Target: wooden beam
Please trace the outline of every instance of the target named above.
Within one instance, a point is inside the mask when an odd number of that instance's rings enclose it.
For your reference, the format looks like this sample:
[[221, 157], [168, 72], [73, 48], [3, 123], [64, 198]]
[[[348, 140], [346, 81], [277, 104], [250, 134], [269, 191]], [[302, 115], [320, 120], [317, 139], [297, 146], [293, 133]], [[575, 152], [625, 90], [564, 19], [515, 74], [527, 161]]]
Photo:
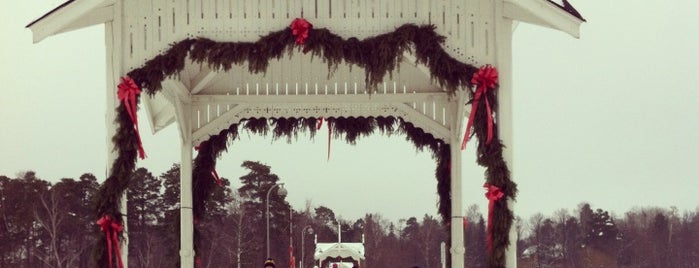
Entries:
[[220, 74], [218, 71], [214, 71], [207, 67], [206, 67], [194, 77], [191, 82], [192, 87], [191, 91], [191, 95], [194, 95], [200, 92], [207, 87], [214, 78]]
[[170, 95], [176, 99], [178, 99], [183, 102], [187, 103], [191, 103], [191, 96], [190, 92], [187, 88], [181, 81], [172, 79], [167, 79], [162, 82], [162, 86], [164, 91], [168, 91]]
[[190, 139], [191, 142], [191, 114], [192, 112], [191, 97], [185, 85], [179, 80], [167, 79], [162, 82], [163, 91], [162, 91], [167, 98], [171, 101], [175, 108], [175, 117], [177, 121], [183, 143]]
[[219, 132], [221, 129], [226, 128], [238, 120], [237, 118], [240, 112], [249, 107], [248, 105], [241, 104], [235, 106], [210, 122], [195, 131], [192, 135], [192, 139], [197, 145], [201, 139], [208, 135]]
[[114, 5], [109, 5], [103, 7], [97, 8], [91, 11], [90, 12], [74, 21], [65, 27], [56, 32], [56, 34], [67, 32], [91, 26], [101, 24], [112, 21], [114, 16]]
[[544, 0], [504, 0], [504, 3], [502, 16], [509, 19], [525, 22], [565, 32], [576, 38], [580, 38], [580, 26], [583, 21], [563, 10], [554, 4]]
[[174, 104], [173, 100], [168, 100], [165, 96], [164, 91], [156, 93], [153, 97], [147, 96], [141, 97], [146, 99], [143, 102], [146, 106], [149, 118], [152, 122], [151, 123], [153, 134], [154, 134], [163, 129], [172, 123], [176, 120]]
[[[113, 0], [84, 0], [72, 2], [68, 5], [54, 11], [46, 15], [40, 19], [27, 26], [33, 33], [33, 41], [35, 44], [48, 37], [69, 30], [77, 29], [76, 27], [82, 25], [82, 27], [89, 26], [85, 23], [102, 23], [108, 21], [104, 19], [97, 19], [92, 17], [89, 13], [106, 5], [115, 1]], [[81, 18], [85, 18], [85, 16], [89, 18], [81, 22]], [[104, 15], [105, 10], [100, 10], [101, 14]], [[70, 27], [72, 24], [74, 27]]]
[[424, 74], [425, 74], [429, 81], [430, 80], [431, 80], [432, 75], [428, 67], [422, 64], [417, 63], [417, 59], [416, 58], [413, 54], [406, 52], [403, 53], [404, 61], [410, 64], [419, 70]]
[[175, 108], [175, 116], [178, 123], [178, 128], [180, 132], [180, 136], [183, 144], [190, 140], [191, 143], [191, 104], [181, 102], [183, 101], [176, 100], [174, 104]]
[[427, 101], [446, 102], [449, 97], [447, 92], [435, 92], [433, 93], [417, 93], [395, 94], [368, 94], [346, 95], [196, 95], [191, 97], [192, 103], [197, 104], [207, 103], [208, 104], [226, 104], [245, 103], [249, 104], [270, 103], [334, 103], [338, 102], [351, 103], [394, 103], [417, 102]]
[[451, 143], [450, 134], [450, 130], [446, 127], [423, 114], [408, 105], [408, 104], [403, 103], [399, 104], [394, 105], [402, 115], [406, 117], [405, 120], [410, 122], [421, 128], [427, 132], [432, 134], [437, 138], [441, 139], [447, 143]]
[[[512, 57], [513, 20], [509, 19], [502, 13], [507, 11], [506, 4], [501, 2], [496, 7], [496, 18], [495, 23], [496, 51], [496, 64], [499, 74], [499, 87], [497, 96], [498, 100], [498, 110], [496, 116], [498, 135], [504, 146], [502, 150], [502, 154], [503, 159], [508, 166], [511, 180], [515, 181], [517, 178], [517, 173], [515, 169], [515, 161], [513, 152], [514, 146], [514, 107]], [[505, 254], [506, 268], [517, 268], [517, 230], [516, 225], [513, 221], [508, 234], [510, 243], [505, 250]], [[507, 198], [507, 207], [514, 212], [514, 200]], [[576, 38], [579, 22], [573, 29], [577, 32], [572, 33]], [[555, 10], [566, 13], [559, 8], [555, 6]], [[568, 14], [566, 20], [574, 16]], [[552, 4], [545, 0], [547, 4], [552, 5]]]

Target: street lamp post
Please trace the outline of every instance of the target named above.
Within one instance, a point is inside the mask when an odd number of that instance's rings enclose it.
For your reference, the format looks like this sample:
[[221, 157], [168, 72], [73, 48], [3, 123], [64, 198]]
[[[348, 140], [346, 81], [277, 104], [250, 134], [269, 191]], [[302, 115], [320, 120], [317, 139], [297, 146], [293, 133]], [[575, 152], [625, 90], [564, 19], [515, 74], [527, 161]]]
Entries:
[[281, 184], [276, 184], [271, 187], [268, 190], [266, 194], [266, 248], [267, 258], [271, 257], [270, 254], [270, 241], [269, 243], [270, 238], [269, 229], [269, 214], [270, 216], [269, 207], [269, 200], [271, 191], [275, 188], [279, 186], [283, 186], [276, 192], [280, 196], [286, 196], [287, 192], [284, 187], [283, 188], [284, 183], [279, 183]]
[[307, 225], [302, 229], [301, 234], [301, 259], [299, 264], [299, 268], [303, 268], [304, 260], [304, 245], [306, 230], [308, 231], [308, 234], [313, 234], [313, 230], [311, 226], [309, 225]]

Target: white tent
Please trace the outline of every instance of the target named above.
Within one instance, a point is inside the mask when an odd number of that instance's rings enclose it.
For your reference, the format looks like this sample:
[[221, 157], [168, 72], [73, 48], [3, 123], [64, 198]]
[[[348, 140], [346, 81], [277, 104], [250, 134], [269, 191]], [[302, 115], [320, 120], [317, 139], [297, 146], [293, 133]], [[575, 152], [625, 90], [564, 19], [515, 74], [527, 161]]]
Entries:
[[365, 254], [364, 245], [361, 243], [316, 243], [316, 249], [314, 255], [315, 260], [324, 260], [328, 258], [350, 258], [357, 261], [365, 259], [364, 252]]

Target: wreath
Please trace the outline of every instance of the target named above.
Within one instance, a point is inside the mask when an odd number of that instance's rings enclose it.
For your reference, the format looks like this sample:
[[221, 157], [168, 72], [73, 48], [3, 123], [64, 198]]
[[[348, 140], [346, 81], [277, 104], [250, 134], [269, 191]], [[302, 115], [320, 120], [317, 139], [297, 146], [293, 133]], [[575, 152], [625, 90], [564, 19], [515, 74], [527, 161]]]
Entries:
[[[113, 264], [112, 253], [119, 249], [119, 238], [123, 238], [123, 216], [119, 211], [120, 199], [129, 182], [138, 157], [144, 158], [145, 154], [140, 139], [136, 115], [141, 89], [151, 96], [161, 90], [163, 79], [175, 76], [184, 69], [187, 57], [197, 63], [207, 64], [214, 70], [228, 71], [235, 65], [247, 64], [249, 73], [266, 72], [270, 60], [292, 54], [300, 48], [303, 53], [310, 53], [327, 63], [329, 77], [340, 64], [356, 65], [364, 69], [366, 85], [370, 88], [376, 88], [387, 74], [391, 75], [403, 59], [404, 52], [413, 52], [417, 63], [428, 66], [432, 80], [451, 95], [458, 91], [467, 91], [472, 107], [462, 149], [473, 134], [477, 137], [477, 163], [485, 167], [486, 187], [489, 204], [488, 242], [490, 267], [505, 267], [505, 249], [511, 242], [508, 235], [513, 221], [513, 212], [508, 208], [506, 199], [514, 200], [517, 190], [502, 155], [503, 146], [497, 135], [497, 126], [492, 117], [497, 108], [497, 70], [489, 66], [479, 68], [459, 61], [450, 56], [442, 47], [445, 38], [436, 33], [433, 25], [404, 24], [391, 32], [359, 40], [355, 38], [345, 39], [325, 29], [316, 29], [304, 19], [295, 19], [289, 28], [269, 33], [255, 42], [217, 42], [206, 38], [186, 39], [171, 45], [167, 51], [146, 62], [142, 67], [131, 70], [118, 86], [118, 96], [121, 103], [116, 109], [116, 133], [112, 139], [117, 155], [109, 176], [98, 191], [95, 211], [99, 220], [98, 224], [105, 235], [100, 235], [95, 252], [98, 267], [109, 267]], [[320, 118], [248, 118], [230, 126], [198, 145], [198, 153], [193, 162], [193, 213], [196, 220], [205, 216], [205, 205], [215, 183], [215, 167], [217, 158], [238, 135], [239, 128], [265, 135], [271, 131], [276, 138], [297, 136], [300, 131], [316, 132]], [[438, 211], [444, 224], [450, 224], [451, 213], [450, 180], [450, 145], [400, 118], [391, 117], [347, 118], [325, 118], [334, 136], [354, 144], [358, 138], [379, 131], [387, 134], [402, 133], [420, 150], [429, 149], [437, 163], [435, 174], [439, 198]], [[195, 251], [199, 243], [195, 231]], [[117, 251], [117, 263], [122, 264]]]

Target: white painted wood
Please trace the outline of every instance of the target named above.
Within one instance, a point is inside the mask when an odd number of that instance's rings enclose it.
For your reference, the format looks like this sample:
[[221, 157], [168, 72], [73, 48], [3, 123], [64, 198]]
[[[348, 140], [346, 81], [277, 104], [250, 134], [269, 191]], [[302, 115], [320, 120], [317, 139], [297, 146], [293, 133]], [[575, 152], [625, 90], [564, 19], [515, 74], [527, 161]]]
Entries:
[[450, 129], [431, 118], [428, 117], [407, 105], [408, 104], [400, 104], [395, 106], [405, 120], [410, 122], [424, 130], [426, 132], [431, 134], [437, 138], [445, 141], [449, 141], [450, 133]]
[[465, 251], [464, 242], [463, 224], [462, 189], [462, 183], [463, 177], [461, 162], [461, 147], [460, 149], [462, 130], [465, 116], [464, 105], [467, 100], [465, 92], [458, 92], [456, 98], [449, 103], [449, 109], [451, 114], [456, 115], [450, 122], [451, 130], [449, 139], [450, 141], [451, 171], [451, 186], [450, 190], [451, 196], [451, 217], [450, 221], [451, 247], [450, 252], [452, 268], [464, 268], [464, 255]]
[[162, 83], [163, 90], [168, 92], [177, 99], [186, 103], [191, 103], [191, 95], [189, 90], [184, 84], [184, 83], [178, 80], [170, 79], [165, 79]]
[[[118, 156], [117, 151], [112, 149], [115, 145], [113, 144], [112, 139], [116, 133], [117, 126], [115, 122], [117, 116], [116, 109], [120, 104], [117, 98], [117, 89], [120, 79], [123, 74], [123, 55], [121, 18], [117, 17], [121, 14], [121, 5], [118, 3], [114, 5], [114, 11], [117, 16], [114, 20], [106, 23], [105, 28], [106, 66], [106, 102], [105, 121], [106, 129], [107, 163], [105, 173], [107, 179], [112, 172], [111, 167]], [[130, 231], [128, 229], [127, 193], [126, 191], [121, 195], [120, 212], [124, 215], [123, 220], [124, 233], [127, 238]], [[124, 260], [124, 267], [128, 268], [128, 258], [129, 254], [128, 249], [129, 239], [124, 239], [120, 241], [120, 251], [122, 260]]]
[[161, 91], [152, 96], [145, 94], [141, 94], [141, 101], [144, 105], [150, 128], [151, 128], [152, 134], [154, 134], [175, 122], [175, 110], [172, 102], [165, 97], [166, 91]]
[[246, 104], [259, 103], [356, 103], [360, 102], [377, 103], [398, 103], [423, 101], [446, 102], [449, 97], [445, 91], [438, 93], [423, 93], [401, 94], [379, 94], [371, 95], [367, 94], [347, 95], [327, 95], [323, 94], [302, 96], [274, 95], [267, 96], [267, 95], [260, 96], [248, 95], [194, 95], [191, 99], [194, 104], [227, 104], [248, 103]]
[[[193, 225], [194, 221], [193, 217], [192, 182], [193, 160], [192, 151], [193, 145], [191, 137], [191, 132], [186, 132], [181, 135], [182, 145], [181, 143], [180, 184], [181, 189], [180, 196], [180, 240], [180, 257], [181, 267], [194, 267], [194, 256], [195, 254], [193, 246]], [[178, 101], [178, 115], [183, 117], [178, 117], [178, 121], [182, 124], [189, 126], [191, 122], [191, 104], [189, 104]]]
[[[495, 10], [497, 15], [495, 20], [496, 28], [496, 62], [495, 64], [498, 69], [499, 88], [497, 93], [499, 108], [496, 115], [496, 121], [498, 125], [498, 136], [504, 145], [503, 152], [503, 157], [506, 164], [510, 171], [510, 179], [516, 181], [517, 177], [514, 168], [513, 147], [514, 149], [514, 117], [513, 108], [514, 104], [513, 99], [514, 90], [512, 78], [512, 49], [513, 21], [503, 15], [505, 8], [505, 3], [498, 2]], [[510, 244], [505, 253], [506, 267], [511, 268], [517, 267], [517, 238], [516, 225], [513, 221], [509, 234]], [[514, 212], [514, 202], [508, 198], [507, 203], [509, 208]]]
[[92, 10], [85, 15], [80, 17], [74, 21], [71, 22], [67, 25], [59, 30], [55, 34], [67, 32], [91, 26], [96, 25], [102, 24], [113, 20], [114, 12], [114, 5], [107, 5], [109, 6], [99, 7]]
[[504, 0], [504, 11], [503, 16], [513, 20], [517, 20], [565, 32], [576, 38], [580, 38], [580, 33], [579, 28], [583, 21], [563, 10], [554, 4], [544, 0]]
[[[107, 4], [113, 3], [114, 0], [84, 0], [82, 1], [76, 1], [67, 6], [57, 10], [52, 13], [28, 26], [33, 31], [33, 42], [38, 43], [45, 38], [64, 31], [62, 30], [86, 16], [90, 17], [89, 13], [94, 10]], [[106, 22], [106, 19], [101, 22], [93, 20], [92, 23], [99, 23]]]
[[204, 67], [202, 71], [193, 78], [191, 83], [192, 85], [192, 89], [191, 94], [193, 95], [198, 93], [205, 89], [219, 73], [220, 72], [214, 71], [213, 71], [207, 67]]

